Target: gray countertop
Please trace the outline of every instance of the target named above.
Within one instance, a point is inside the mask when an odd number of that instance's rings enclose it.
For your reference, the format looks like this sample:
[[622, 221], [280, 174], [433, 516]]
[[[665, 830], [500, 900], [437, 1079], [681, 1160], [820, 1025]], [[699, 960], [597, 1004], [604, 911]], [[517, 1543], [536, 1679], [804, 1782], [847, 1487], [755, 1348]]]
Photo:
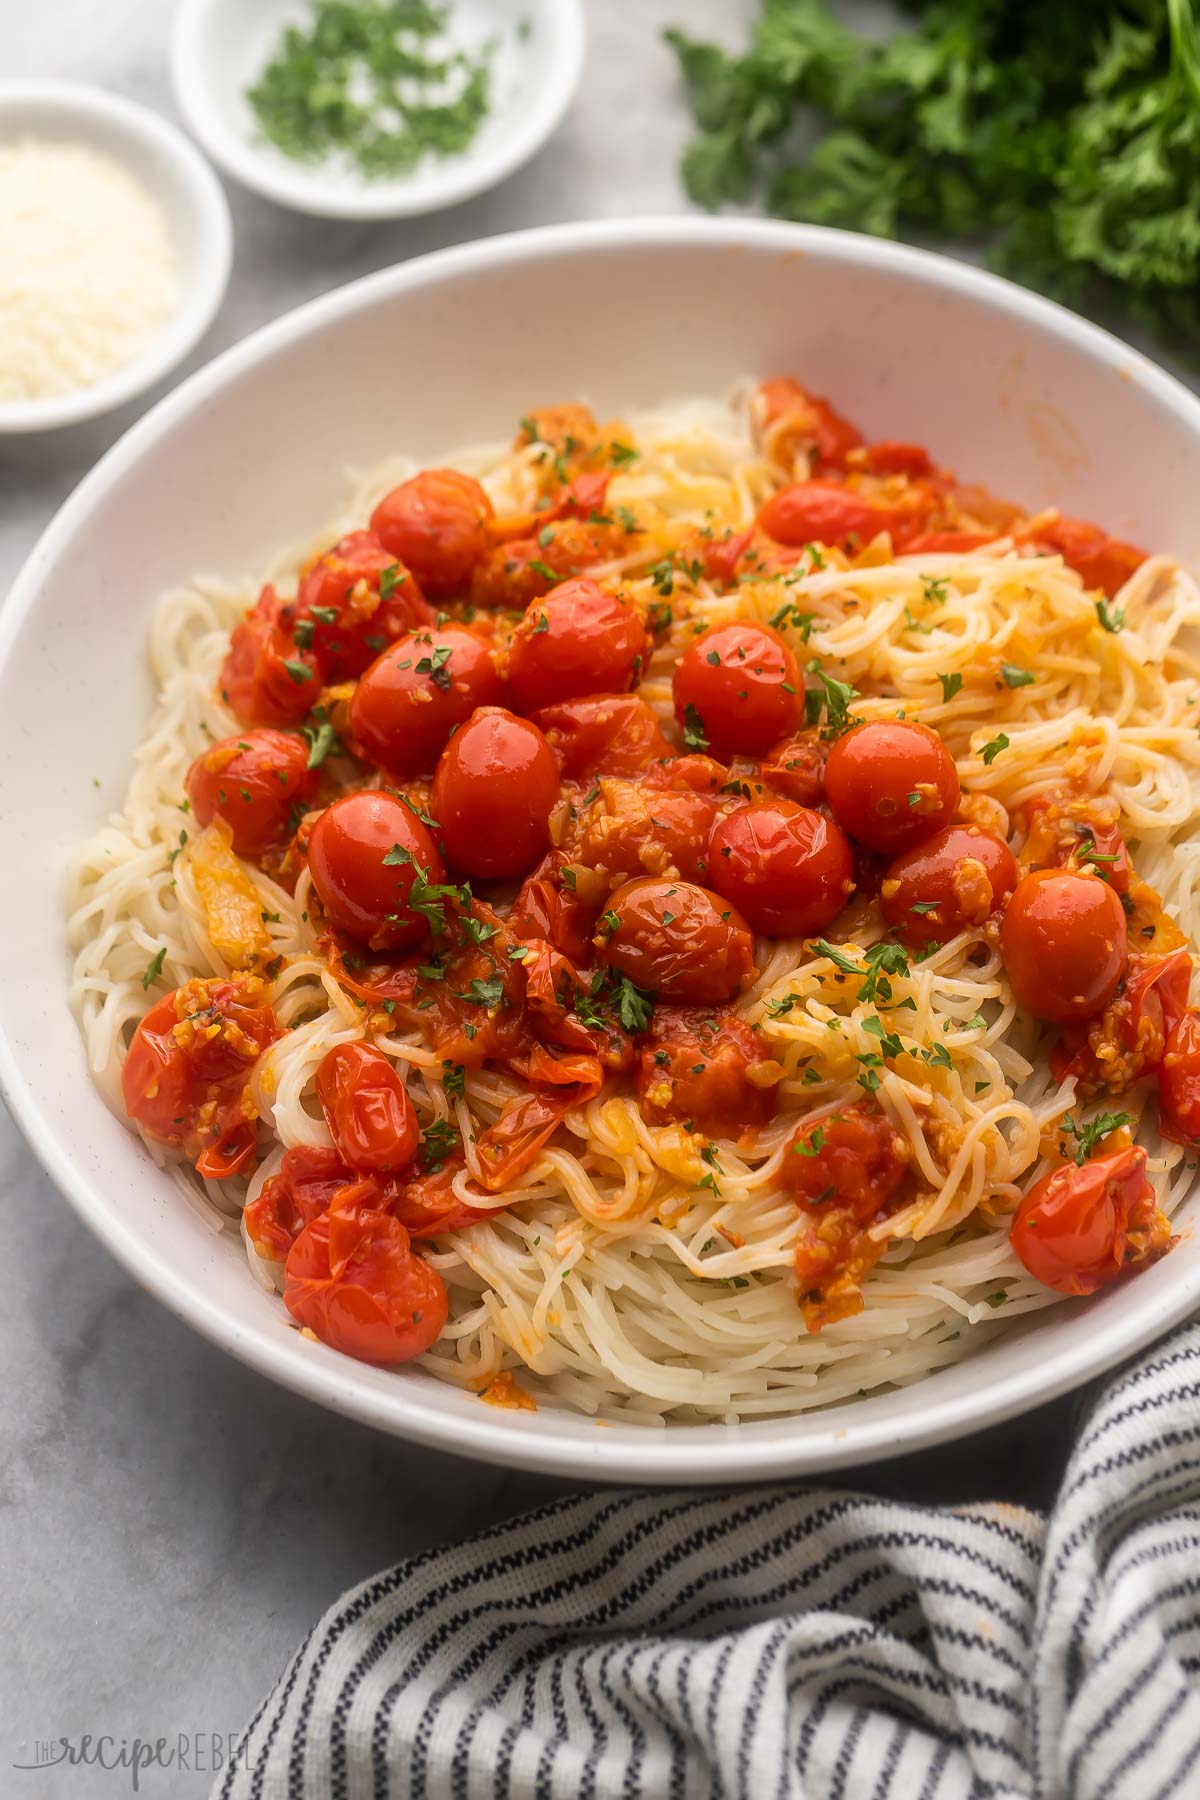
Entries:
[[[17, 1800], [128, 1793], [129, 1772], [80, 1767], [10, 1774], [10, 1764], [33, 1761], [37, 1739], [92, 1735], [197, 1737], [205, 1768], [143, 1775], [141, 1792], [183, 1800], [208, 1792], [208, 1738], [237, 1732], [311, 1623], [343, 1588], [403, 1555], [463, 1536], [505, 1515], [565, 1491], [567, 1484], [470, 1464], [403, 1444], [323, 1413], [222, 1356], [135, 1287], [68, 1210], [0, 1109], [0, 1200], [4, 1217], [6, 1289], [0, 1324], [6, 1398], [0, 1414], [0, 1789]], [[440, 246], [543, 222], [685, 210], [674, 167], [688, 125], [659, 29], [672, 20], [737, 41], [755, 0], [588, 0], [590, 46], [583, 86], [561, 132], [529, 167], [489, 194], [443, 215], [397, 224], [338, 225], [303, 219], [231, 190], [238, 251], [228, 299], [192, 366], [303, 300], [378, 267]], [[172, 7], [166, 0], [44, 0], [0, 5], [0, 75], [53, 75], [101, 84], [175, 115], [164, 70]], [[1054, 1489], [1074, 1403], [1067, 1400], [1000, 1430], [925, 1456], [858, 1473], [856, 1484], [927, 1501], [992, 1497], [1043, 1505]], [[40, 438], [0, 440], [0, 597], [47, 519], [86, 470], [143, 408], [141, 404], [95, 424]]]

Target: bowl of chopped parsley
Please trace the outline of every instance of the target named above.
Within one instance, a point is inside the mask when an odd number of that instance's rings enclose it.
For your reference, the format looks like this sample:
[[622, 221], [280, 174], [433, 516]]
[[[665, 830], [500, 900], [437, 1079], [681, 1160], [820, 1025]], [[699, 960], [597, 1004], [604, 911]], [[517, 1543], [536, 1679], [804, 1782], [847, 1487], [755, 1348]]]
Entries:
[[456, 204], [499, 182], [533, 156], [560, 123], [580, 78], [585, 43], [581, 0], [258, 0], [251, 10], [240, 0], [183, 0], [175, 22], [171, 68], [178, 103], [191, 130], [224, 173], [279, 204], [317, 216], [361, 219], [412, 216]]

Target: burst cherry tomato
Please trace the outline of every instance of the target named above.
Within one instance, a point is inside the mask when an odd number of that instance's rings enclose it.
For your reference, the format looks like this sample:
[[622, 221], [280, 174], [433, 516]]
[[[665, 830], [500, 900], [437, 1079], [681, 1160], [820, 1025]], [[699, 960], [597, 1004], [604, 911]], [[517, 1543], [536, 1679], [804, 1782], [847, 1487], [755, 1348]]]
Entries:
[[1165, 1134], [1190, 1144], [1200, 1142], [1200, 1015], [1188, 1010], [1174, 1024], [1168, 1034], [1159, 1074], [1160, 1122]]
[[861, 1281], [884, 1247], [867, 1235], [867, 1227], [891, 1211], [910, 1164], [909, 1146], [874, 1102], [852, 1104], [801, 1126], [793, 1135], [779, 1167], [779, 1182], [792, 1190], [801, 1212], [794, 1257], [804, 1318], [810, 1332], [862, 1310]]
[[327, 1211], [336, 1193], [354, 1179], [335, 1148], [303, 1145], [285, 1151], [278, 1174], [266, 1180], [255, 1199], [247, 1205], [243, 1213], [247, 1235], [258, 1254], [276, 1262], [284, 1261], [295, 1239], [307, 1224]]
[[543, 734], [535, 725], [501, 708], [484, 707], [454, 734], [436, 766], [430, 807], [440, 825], [450, 865], [468, 876], [491, 878], [524, 874], [536, 864], [549, 845], [549, 817], [560, 796], [560, 782], [555, 758]]
[[650, 641], [641, 612], [624, 594], [606, 592], [592, 579], [581, 576], [561, 583], [527, 609], [513, 637], [510, 650], [509, 677], [517, 703], [524, 712], [593, 694], [625, 691], [636, 683], [649, 653]]
[[295, 604], [283, 610], [294, 635], [301, 640], [307, 635], [328, 682], [338, 682], [362, 673], [387, 644], [414, 627], [433, 623], [436, 613], [424, 598], [412, 574], [368, 531], [355, 531], [308, 564], [300, 576]]
[[565, 778], [582, 782], [598, 774], [626, 776], [642, 773], [653, 761], [672, 755], [655, 712], [637, 695], [609, 695], [599, 694], [542, 708], [533, 716], [559, 760]]
[[775, 745], [759, 766], [758, 779], [777, 793], [804, 806], [815, 806], [823, 796], [825, 755], [816, 733], [812, 731], [788, 738]]
[[1146, 1176], [1146, 1152], [1134, 1146], [1087, 1161], [1082, 1167], [1068, 1163], [1039, 1180], [1020, 1201], [1010, 1232], [1013, 1249], [1034, 1278], [1055, 1291], [1078, 1296], [1089, 1295], [1124, 1272], [1155, 1260], [1170, 1247], [1170, 1225], [1157, 1206], [1153, 1189]]
[[282, 607], [272, 587], [264, 588], [256, 605], [234, 629], [218, 681], [218, 691], [239, 720], [248, 725], [284, 726], [300, 722], [317, 702], [322, 676], [319, 663], [311, 648], [300, 648], [279, 623]]
[[717, 814], [717, 802], [706, 795], [649, 788], [646, 784], [609, 777], [599, 784], [600, 793], [579, 808], [561, 844], [571, 860], [605, 872], [609, 879], [666, 873], [669, 868], [690, 880], [705, 880], [709, 864], [707, 846]]
[[1128, 955], [1125, 916], [1118, 895], [1098, 876], [1069, 871], [1041, 870], [1024, 875], [1010, 898], [1001, 929], [1000, 948], [1017, 1003], [1036, 1018], [1056, 1022], [1086, 1019], [1100, 1012], [1109, 1001], [1125, 969]]
[[736, 1137], [767, 1122], [774, 1108], [774, 1088], [780, 1072], [759, 1036], [733, 1011], [657, 1006], [639, 1052], [635, 1076], [639, 1102], [647, 1117], [654, 1121], [693, 1120], [699, 1129], [713, 1135]]
[[392, 950], [415, 947], [429, 932], [429, 920], [408, 904], [414, 882], [443, 883], [445, 869], [431, 834], [405, 803], [387, 792], [361, 791], [347, 795], [327, 808], [315, 823], [308, 840], [308, 857], [312, 880], [330, 923], [373, 949]]
[[316, 773], [308, 768], [309, 746], [299, 736], [263, 728], [212, 745], [194, 761], [184, 781], [198, 824], [206, 827], [218, 813], [232, 829], [234, 850], [240, 855], [254, 858], [285, 836], [293, 805], [307, 800], [316, 786]]
[[419, 1139], [418, 1121], [405, 1087], [389, 1058], [377, 1049], [359, 1042], [339, 1043], [326, 1054], [318, 1068], [316, 1082], [318, 1096], [335, 1146], [346, 1164], [359, 1175], [389, 1173], [407, 1166], [415, 1153]]
[[795, 727], [803, 702], [803, 683], [795, 657], [780, 636], [769, 628], [742, 621], [715, 628], [695, 639], [678, 660], [673, 679], [675, 713], [690, 742], [700, 734], [716, 756], [763, 753]]
[[336, 1206], [307, 1225], [294, 1242], [286, 1260], [284, 1300], [290, 1314], [328, 1346], [359, 1360], [385, 1366], [398, 1364], [426, 1351], [442, 1332], [448, 1311], [445, 1287], [437, 1273], [412, 1252], [409, 1233], [399, 1219], [376, 1208], [349, 1204], [355, 1189], [345, 1189]]
[[401, 778], [433, 769], [454, 728], [463, 723], [477, 707], [494, 705], [502, 699], [503, 687], [488, 645], [477, 634], [452, 625], [440, 629], [423, 631], [401, 638], [370, 666], [358, 684], [349, 708], [352, 739], [364, 757]]
[[844, 547], [852, 537], [862, 546], [883, 531], [895, 528], [898, 516], [896, 509], [879, 503], [839, 483], [813, 480], [783, 488], [770, 497], [760, 510], [757, 522], [776, 543], [798, 547], [811, 543]]
[[443, 597], [465, 584], [489, 548], [488, 525], [495, 513], [486, 492], [474, 478], [453, 469], [431, 469], [422, 472], [389, 492], [379, 503], [371, 516], [370, 527], [387, 550], [411, 570], [424, 591]]
[[610, 898], [609, 909], [616, 922], [602, 950], [604, 958], [637, 986], [670, 1000], [703, 1005], [730, 999], [754, 972], [753, 941], [747, 922], [718, 895], [705, 888], [678, 879], [637, 879], [620, 886]]
[[771, 378], [760, 386], [755, 397], [755, 410], [771, 440], [774, 454], [790, 462], [803, 453], [810, 457], [815, 467], [839, 467], [844, 465], [848, 451], [861, 444], [861, 436], [855, 427], [836, 412], [825, 399], [810, 394], [792, 377]]
[[1061, 518], [1052, 523], [1039, 525], [1036, 532], [1036, 546], [1060, 553], [1065, 562], [1079, 574], [1087, 588], [1101, 588], [1111, 599], [1147, 557], [1145, 552], [1129, 543], [1111, 538], [1099, 527], [1088, 522], [1070, 518]]
[[968, 926], [979, 926], [1008, 899], [1017, 883], [1019, 871], [1010, 850], [999, 837], [976, 826], [949, 826], [895, 858], [881, 882], [881, 906], [885, 922], [913, 947], [945, 942]]
[[917, 722], [882, 719], [861, 724], [839, 737], [830, 750], [825, 769], [825, 795], [843, 829], [865, 847], [893, 855], [925, 840], [948, 823], [960, 800], [960, 785], [953, 757], [935, 732]]
[[854, 888], [852, 851], [841, 830], [821, 814], [784, 799], [758, 801], [728, 814], [714, 829], [708, 855], [709, 880], [726, 899], [733, 902], [756, 930], [776, 936], [810, 935], [819, 932], [839, 914]]

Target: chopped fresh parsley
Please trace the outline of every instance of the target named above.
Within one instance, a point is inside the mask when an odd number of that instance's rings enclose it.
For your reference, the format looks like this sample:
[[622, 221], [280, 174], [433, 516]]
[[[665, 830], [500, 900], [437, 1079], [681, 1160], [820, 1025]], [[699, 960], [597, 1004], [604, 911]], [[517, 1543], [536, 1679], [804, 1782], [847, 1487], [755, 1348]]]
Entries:
[[1064, 1130], [1078, 1141], [1073, 1157], [1077, 1165], [1083, 1166], [1093, 1153], [1101, 1139], [1131, 1122], [1131, 1115], [1124, 1112], [1117, 1113], [1105, 1112], [1085, 1124], [1068, 1115], [1064, 1120]]
[[1009, 746], [1010, 740], [1006, 734], [1001, 733], [981, 748], [980, 754], [983, 762], [990, 766], [1001, 752]]
[[689, 749], [702, 752], [707, 751], [710, 741], [705, 732], [704, 722], [694, 704], [688, 703], [685, 708], [684, 719], [684, 743]]
[[1105, 631], [1112, 634], [1120, 632], [1128, 622], [1124, 609], [1112, 607], [1107, 599], [1100, 599], [1094, 603], [1098, 621]]
[[1006, 686], [1011, 690], [1032, 684], [1037, 680], [1035, 674], [1031, 671], [1005, 662], [1001, 667], [1001, 675]]
[[960, 672], [938, 674], [937, 678], [942, 688], [943, 702], [948, 704], [962, 688], [964, 678]]
[[142, 978], [143, 991], [147, 991], [151, 984], [161, 975], [167, 952], [166, 947], [160, 947], [145, 969]]

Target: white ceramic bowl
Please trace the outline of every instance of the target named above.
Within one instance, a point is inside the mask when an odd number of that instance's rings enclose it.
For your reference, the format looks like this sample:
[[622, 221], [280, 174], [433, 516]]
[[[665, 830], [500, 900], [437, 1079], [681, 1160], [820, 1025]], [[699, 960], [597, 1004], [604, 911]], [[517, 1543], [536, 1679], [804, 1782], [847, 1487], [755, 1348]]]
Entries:
[[364, 280], [302, 308], [225, 354], [160, 403], [90, 473], [42, 537], [0, 617], [0, 1079], [31, 1145], [85, 1220], [142, 1284], [233, 1355], [339, 1412], [460, 1453], [596, 1479], [727, 1482], [807, 1472], [909, 1450], [990, 1424], [1070, 1388], [1136, 1350], [1200, 1304], [1200, 1249], [1186, 1208], [1183, 1242], [1154, 1268], [1086, 1303], [1076, 1302], [916, 1385], [811, 1415], [732, 1427], [600, 1427], [575, 1413], [497, 1411], [420, 1373], [373, 1370], [301, 1338], [251, 1279], [237, 1240], [214, 1240], [94, 1091], [67, 1003], [61, 872], [70, 848], [121, 800], [152, 699], [144, 649], [155, 594], [198, 568], [251, 576], [277, 544], [303, 538], [344, 496], [343, 458], [365, 467], [400, 448], [433, 459], [461, 440], [506, 436], [529, 404], [587, 397], [604, 416], [695, 392], [719, 392], [744, 374], [791, 371], [830, 395], [875, 436], [922, 439], [959, 470], [1033, 506], [1052, 501], [1200, 566], [1200, 511], [1195, 504], [1200, 402], [1135, 352], [1037, 297], [965, 267], [873, 239], [763, 223], [659, 220], [549, 229], [443, 252]]
[[188, 125], [214, 160], [230, 177], [281, 205], [317, 216], [353, 219], [385, 219], [423, 214], [461, 202], [499, 182], [526, 162], [556, 129], [575, 93], [582, 70], [585, 38], [581, 0], [456, 0], [451, 15], [454, 41], [473, 52], [487, 40], [495, 40], [493, 107], [467, 151], [446, 159], [426, 158], [410, 174], [374, 182], [329, 164], [308, 164], [289, 158], [262, 137], [245, 93], [274, 54], [284, 27], [305, 21], [311, 10], [297, 0], [180, 0], [172, 38], [171, 69], [177, 101]]
[[43, 400], [0, 402], [0, 434], [39, 431], [73, 424], [100, 415], [136, 397], [168, 373], [189, 353], [213, 320], [228, 283], [232, 253], [232, 230], [226, 196], [208, 164], [178, 130], [150, 110], [101, 90], [67, 81], [0, 80], [0, 144], [26, 138], [85, 144], [119, 162], [154, 193], [165, 213], [179, 270], [178, 299], [174, 312], [139, 356], [98, 383]]

